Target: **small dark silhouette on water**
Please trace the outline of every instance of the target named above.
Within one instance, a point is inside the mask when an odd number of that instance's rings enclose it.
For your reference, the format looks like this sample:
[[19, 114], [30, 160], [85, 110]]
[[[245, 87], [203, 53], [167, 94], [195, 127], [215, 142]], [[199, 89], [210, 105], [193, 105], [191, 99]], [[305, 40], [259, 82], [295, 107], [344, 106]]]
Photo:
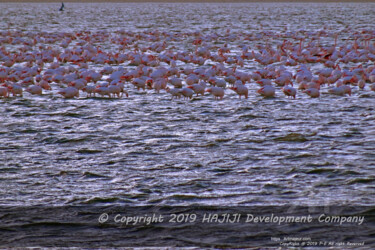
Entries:
[[62, 4], [59, 10], [59, 11], [63, 11], [64, 9], [64, 3], [62, 1]]

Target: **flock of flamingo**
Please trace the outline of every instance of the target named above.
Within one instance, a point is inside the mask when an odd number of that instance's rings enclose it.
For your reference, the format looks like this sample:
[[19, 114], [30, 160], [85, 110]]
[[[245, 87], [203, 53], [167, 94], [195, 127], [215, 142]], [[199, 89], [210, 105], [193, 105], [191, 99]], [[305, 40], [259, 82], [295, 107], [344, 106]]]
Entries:
[[297, 93], [303, 93], [313, 98], [319, 97], [322, 90], [330, 94], [342, 96], [351, 95], [353, 89], [375, 91], [375, 48], [374, 44], [375, 30], [347, 31], [348, 37], [338, 39], [339, 33], [330, 33], [323, 30], [313, 32], [301, 30], [294, 32], [286, 30], [282, 33], [266, 31], [254, 33], [225, 31], [221, 34], [200, 32], [164, 32], [156, 30], [134, 32], [121, 30], [111, 33], [105, 31], [91, 32], [26, 32], [8, 30], [0, 32], [0, 98], [23, 96], [24, 91], [32, 95], [41, 95], [47, 91], [69, 98], [79, 97], [80, 93], [85, 93], [86, 97], [99, 97], [118, 98], [129, 95], [128, 89], [135, 88], [139, 91], [153, 90], [158, 93], [165, 91], [175, 98], [185, 98], [190, 99], [195, 95], [211, 94], [216, 99], [222, 99], [226, 93], [233, 91], [240, 97], [248, 98], [250, 84], [258, 86], [257, 93], [265, 97], [274, 97], [279, 90], [289, 98], [296, 98]]

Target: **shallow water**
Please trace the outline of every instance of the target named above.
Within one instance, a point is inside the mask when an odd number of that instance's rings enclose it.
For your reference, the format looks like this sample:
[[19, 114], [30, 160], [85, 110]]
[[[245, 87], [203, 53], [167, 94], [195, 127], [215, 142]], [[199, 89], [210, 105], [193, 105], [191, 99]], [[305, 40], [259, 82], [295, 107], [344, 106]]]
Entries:
[[[117, 99], [95, 98], [64, 99], [56, 95], [57, 89], [39, 97], [26, 94], [21, 98], [0, 99], [1, 120], [0, 133], [0, 150], [2, 161], [0, 165], [1, 204], [13, 205], [58, 204], [126, 204], [189, 205], [194, 204], [217, 205], [353, 204], [362, 205], [374, 203], [375, 128], [374, 92], [354, 90], [352, 97], [334, 97], [323, 91], [320, 99], [311, 99], [304, 95], [298, 95], [296, 100], [286, 99], [279, 89], [275, 99], [265, 99], [256, 94], [256, 85], [250, 85], [249, 100], [239, 100], [235, 93], [227, 90], [224, 100], [215, 102], [211, 96], [195, 98], [191, 101], [173, 100], [166, 93], [157, 94], [151, 91], [146, 94], [129, 87], [130, 98]], [[137, 31], [157, 29], [168, 31], [196, 31], [225, 33], [227, 29], [253, 31], [281, 31], [285, 26], [290, 30], [315, 30], [325, 29], [331, 32], [347, 29], [375, 29], [374, 4], [293, 4], [289, 3], [269, 4], [252, 3], [246, 4], [107, 4], [79, 4], [67, 3], [64, 13], [58, 12], [59, 4], [2, 4], [0, 30], [15, 29], [23, 31], [50, 32], [92, 30], [115, 31], [119, 29]], [[241, 70], [252, 71], [261, 68], [260, 64], [250, 63]], [[102, 44], [107, 50], [116, 50], [109, 44]], [[229, 43], [234, 49], [239, 44], [234, 41]], [[264, 41], [249, 41], [250, 46]], [[346, 37], [342, 31], [339, 38]], [[326, 44], [332, 43], [327, 37]]]

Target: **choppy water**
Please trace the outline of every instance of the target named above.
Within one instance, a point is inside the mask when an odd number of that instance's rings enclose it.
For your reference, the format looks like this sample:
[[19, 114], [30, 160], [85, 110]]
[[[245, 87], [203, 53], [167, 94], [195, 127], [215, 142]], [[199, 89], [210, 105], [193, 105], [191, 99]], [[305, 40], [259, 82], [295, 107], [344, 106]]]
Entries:
[[[190, 101], [171, 101], [169, 94], [141, 93], [131, 88], [129, 98], [115, 99], [64, 99], [56, 95], [57, 89], [41, 97], [25, 94], [23, 98], [0, 99], [1, 120], [0, 133], [0, 181], [1, 204], [20, 205], [51, 204], [161, 204], [178, 205], [203, 204], [209, 205], [302, 204], [374, 204], [375, 129], [374, 92], [354, 90], [353, 97], [335, 97], [323, 92], [320, 99], [312, 99], [300, 94], [296, 100], [286, 99], [279, 90], [275, 99], [264, 99], [255, 92], [257, 86], [250, 86], [249, 100], [240, 100], [229, 89], [224, 100], [216, 102], [212, 97], [200, 97]], [[120, 29], [134, 31], [155, 29], [178, 32], [183, 31], [225, 32], [227, 28], [257, 32], [261, 30], [278, 31], [286, 26], [291, 30], [330, 30], [375, 28], [374, 4], [261, 4], [257, 3], [241, 4], [79, 4], [67, 3], [64, 13], [57, 12], [59, 4], [2, 4], [0, 28], [4, 31], [8, 28], [26, 31], [55, 31], [106, 30], [110, 32]], [[261, 65], [245, 65], [245, 70], [257, 70]], [[252, 45], [260, 41], [248, 41]], [[230, 46], [239, 46], [234, 41]]]

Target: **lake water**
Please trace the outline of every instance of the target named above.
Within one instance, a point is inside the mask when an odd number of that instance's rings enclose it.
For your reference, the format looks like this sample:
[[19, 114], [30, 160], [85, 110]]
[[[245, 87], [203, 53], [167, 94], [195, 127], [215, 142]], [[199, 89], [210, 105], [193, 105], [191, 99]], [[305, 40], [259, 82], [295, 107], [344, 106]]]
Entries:
[[[79, 98], [65, 99], [58, 95], [59, 85], [52, 82], [52, 89], [37, 97], [25, 92], [23, 97], [0, 98], [0, 205], [15, 206], [22, 209], [0, 210], [2, 225], [0, 245], [9, 247], [42, 246], [114, 247], [119, 246], [188, 246], [211, 247], [280, 246], [279, 241], [271, 238], [281, 235], [296, 236], [304, 235], [316, 240], [331, 239], [372, 244], [373, 224], [353, 228], [350, 224], [332, 228], [326, 224], [256, 227], [243, 225], [236, 228], [210, 224], [211, 228], [165, 225], [152, 225], [145, 227], [122, 227], [106, 224], [102, 227], [98, 226], [97, 218], [85, 217], [93, 208], [103, 206], [188, 206], [181, 210], [192, 214], [195, 205], [228, 207], [265, 205], [280, 206], [374, 205], [375, 127], [375, 94], [368, 85], [362, 91], [356, 86], [352, 86], [352, 96], [336, 96], [329, 94], [326, 86], [322, 87], [320, 98], [313, 99], [299, 91], [296, 99], [288, 99], [277, 86], [275, 98], [264, 98], [257, 93], [259, 86], [252, 81], [245, 84], [249, 89], [249, 99], [240, 99], [232, 90], [226, 89], [223, 100], [217, 101], [210, 95], [195, 97], [191, 100], [173, 99], [163, 90], [159, 94], [152, 90], [139, 90], [127, 83], [128, 98], [88, 98], [83, 93]], [[38, 51], [43, 45], [62, 51], [59, 38], [56, 42], [48, 42], [48, 38], [62, 32], [66, 35], [84, 31], [91, 35], [99, 34], [100, 38], [96, 43], [103, 51], [117, 53], [120, 45], [114, 43], [119, 34], [132, 36], [149, 34], [158, 30], [169, 51], [194, 51], [195, 32], [201, 32], [206, 39], [204, 43], [219, 47], [227, 43], [231, 55], [241, 54], [239, 46], [244, 44], [256, 51], [266, 43], [274, 48], [297, 33], [304, 34], [306, 41], [313, 32], [324, 32], [320, 42], [323, 46], [331, 46], [335, 43], [332, 34], [338, 34], [337, 47], [353, 42], [353, 35], [363, 31], [374, 34], [375, 28], [374, 3], [338, 3], [324, 4], [302, 3], [183, 4], [161, 3], [98, 3], [88, 4], [66, 3], [64, 12], [57, 11], [61, 4], [29, 3], [1, 3], [0, 20], [1, 41], [7, 40], [7, 35], [42, 38], [31, 50]], [[236, 68], [250, 74], [266, 67], [253, 60], [244, 60], [244, 65]], [[215, 63], [208, 60], [202, 67], [177, 60], [177, 67], [208, 68]], [[84, 212], [73, 209], [72, 214], [82, 215], [79, 222], [67, 220], [71, 205], [80, 207]], [[20, 49], [22, 44], [1, 43], [2, 48], [12, 53]], [[344, 69], [360, 65], [366, 68], [374, 63], [369, 62], [339, 64]], [[136, 68], [128, 60], [113, 68], [123, 67], [128, 70]], [[314, 74], [323, 67], [321, 63], [308, 64]], [[106, 65], [89, 63], [89, 68], [99, 71]], [[41, 205], [41, 210], [24, 210], [25, 206]], [[154, 43], [143, 39], [138, 43], [144, 47]], [[64, 206], [59, 210], [42, 211], [51, 206]], [[337, 236], [339, 230], [358, 235]], [[295, 75], [299, 65], [286, 68]], [[259, 211], [275, 213], [271, 206]], [[69, 47], [78, 46], [75, 39]], [[275, 62], [274, 67], [280, 67], [280, 62]], [[42, 73], [50, 66], [46, 63]], [[18, 62], [12, 67], [21, 67]], [[159, 65], [169, 67], [165, 62]]]
[[[255, 93], [258, 88], [253, 82], [249, 87], [249, 99], [239, 100], [233, 91], [227, 90], [223, 101], [214, 101], [212, 96], [197, 97], [192, 100], [171, 100], [170, 95], [164, 92], [157, 94], [152, 90], [140, 91], [128, 85], [129, 98], [114, 99], [96, 98], [63, 99], [57, 94], [58, 86], [41, 97], [25, 93], [23, 97], [0, 99], [1, 118], [0, 135], [1, 162], [0, 167], [1, 204], [12, 205], [116, 204], [159, 205], [189, 205], [193, 204], [216, 205], [355, 204], [359, 205], [374, 204], [375, 128], [374, 93], [367, 88], [362, 92], [355, 86], [351, 97], [332, 96], [323, 90], [320, 98], [312, 99], [299, 92], [295, 100], [287, 99], [278, 88], [274, 99], [266, 99]], [[110, 37], [117, 30], [140, 32], [157, 29], [168, 32], [191, 32], [200, 31], [206, 34], [233, 32], [277, 32], [305, 30], [310, 31], [324, 30], [339, 33], [338, 45], [344, 43], [350, 32], [363, 29], [375, 30], [374, 4], [253, 3], [233, 4], [216, 3], [212, 4], [132, 3], [115, 4], [101, 3], [89, 4], [65, 3], [65, 12], [58, 12], [59, 4], [13, 4], [1, 3], [0, 29], [27, 32], [50, 32], [107, 31]], [[227, 42], [234, 54], [242, 42], [254, 49], [265, 40], [219, 41], [218, 45]], [[238, 70], [252, 72], [261, 69], [262, 65], [251, 60]], [[191, 44], [182, 40], [171, 42], [175, 50], [194, 49]], [[100, 44], [107, 51], [117, 51], [109, 39]], [[282, 39], [272, 38], [269, 42], [273, 46]], [[333, 39], [323, 38], [322, 43], [333, 44]], [[94, 69], [100, 69], [104, 65], [89, 65]], [[126, 62], [120, 66], [135, 68]], [[184, 63], [179, 61], [178, 65], [183, 67]], [[296, 67], [289, 67], [295, 73]], [[313, 64], [313, 69], [321, 67]]]

